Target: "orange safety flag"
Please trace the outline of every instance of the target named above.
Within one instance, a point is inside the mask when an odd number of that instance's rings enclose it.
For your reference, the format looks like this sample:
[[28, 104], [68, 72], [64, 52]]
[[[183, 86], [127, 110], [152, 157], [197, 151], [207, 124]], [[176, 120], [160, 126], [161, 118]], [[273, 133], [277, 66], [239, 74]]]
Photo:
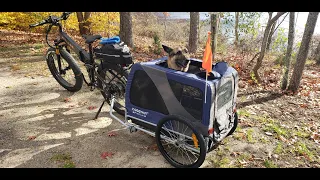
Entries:
[[208, 38], [207, 40], [205, 49], [203, 58], [202, 67], [202, 68], [206, 69], [207, 74], [210, 74], [208, 73], [212, 72], [212, 52], [210, 44], [211, 40], [210, 36], [211, 32], [209, 30], [208, 34]]

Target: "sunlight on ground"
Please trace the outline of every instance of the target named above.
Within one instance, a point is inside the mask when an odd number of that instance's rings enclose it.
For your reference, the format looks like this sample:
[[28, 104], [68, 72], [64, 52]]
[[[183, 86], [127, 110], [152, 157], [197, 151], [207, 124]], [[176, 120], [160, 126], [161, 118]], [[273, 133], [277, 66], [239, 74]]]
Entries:
[[100, 129], [106, 128], [108, 126], [112, 123], [112, 120], [109, 118], [105, 117], [101, 117], [95, 120], [91, 120], [86, 123], [82, 124], [80, 127], [75, 129], [70, 132], [65, 132], [49, 133], [45, 133], [38, 136], [35, 140], [38, 141], [42, 141], [56, 139], [63, 139], [72, 137], [72, 131], [74, 131], [76, 132], [75, 136], [78, 136], [88, 134], [99, 130]]
[[[13, 168], [18, 166], [26, 162], [31, 159], [34, 155], [39, 154], [39, 153], [57, 146], [64, 144], [65, 143], [60, 143], [58, 144], [48, 145], [37, 147], [29, 148], [17, 149], [10, 152], [4, 156], [0, 158], [0, 168]], [[1, 153], [1, 149], [0, 151]]]
[[47, 114], [39, 116], [32, 118], [27, 119], [20, 121], [18, 122], [20, 123], [28, 123], [38, 121], [45, 120], [46, 118], [50, 118], [54, 117], [54, 114]]
[[[44, 92], [46, 93], [42, 93], [35, 95], [27, 97], [28, 96], [24, 96], [24, 98], [20, 100], [19, 99], [17, 100], [18, 102], [7, 104], [9, 105], [3, 105], [4, 108], [7, 107], [21, 105], [27, 105], [39, 103], [46, 101], [52, 100], [57, 98], [61, 96], [60, 95], [59, 93], [52, 93]], [[11, 96], [10, 96], [6, 98], [9, 100], [7, 101], [11, 100], [11, 101], [13, 100]], [[5, 100], [6, 99], [2, 100], [5, 101]]]
[[112, 123], [112, 119], [105, 117], [101, 117], [95, 120], [88, 121], [88, 122], [81, 125], [81, 127], [75, 129], [74, 131], [76, 131], [76, 136], [78, 136], [94, 132], [100, 129], [105, 128], [111, 124]]

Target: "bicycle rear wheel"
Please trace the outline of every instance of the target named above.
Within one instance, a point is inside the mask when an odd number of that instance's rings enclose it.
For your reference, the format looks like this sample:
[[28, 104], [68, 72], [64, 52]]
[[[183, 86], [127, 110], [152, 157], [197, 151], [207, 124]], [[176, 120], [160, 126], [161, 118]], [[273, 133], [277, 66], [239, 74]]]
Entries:
[[159, 150], [166, 160], [173, 166], [179, 168], [196, 168], [201, 166], [205, 159], [206, 153], [206, 149], [204, 139], [202, 135], [193, 127], [191, 123], [176, 116], [171, 115], [167, 116], [159, 121], [155, 134], [156, 140]]
[[74, 59], [69, 52], [67, 52], [64, 48], [60, 48], [59, 53], [60, 51], [59, 55], [56, 54], [56, 50], [53, 48], [49, 48], [47, 51], [46, 55], [46, 59], [48, 67], [51, 73], [58, 83], [63, 87], [69, 91], [74, 92], [78, 91], [82, 88], [83, 80], [82, 72], [81, 71], [77, 64], [76, 64]]
[[98, 86], [101, 87], [102, 91], [101, 92], [103, 96], [106, 100], [109, 105], [111, 105], [111, 98], [112, 94], [114, 96], [116, 100], [114, 104], [113, 109], [119, 114], [123, 116], [125, 115], [125, 90], [128, 76], [128, 72], [123, 69], [120, 65], [116, 65], [112, 67], [114, 68], [105, 68], [100, 71], [99, 74], [105, 83], [101, 83], [103, 82], [98, 78]]

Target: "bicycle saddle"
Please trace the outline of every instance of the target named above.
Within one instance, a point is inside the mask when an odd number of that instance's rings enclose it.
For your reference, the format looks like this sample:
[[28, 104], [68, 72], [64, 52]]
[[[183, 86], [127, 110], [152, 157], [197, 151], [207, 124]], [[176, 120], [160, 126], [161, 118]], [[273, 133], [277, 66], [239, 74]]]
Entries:
[[89, 44], [94, 42], [95, 40], [100, 39], [103, 37], [100, 35], [83, 35], [83, 36], [85, 39], [86, 40], [85, 43]]

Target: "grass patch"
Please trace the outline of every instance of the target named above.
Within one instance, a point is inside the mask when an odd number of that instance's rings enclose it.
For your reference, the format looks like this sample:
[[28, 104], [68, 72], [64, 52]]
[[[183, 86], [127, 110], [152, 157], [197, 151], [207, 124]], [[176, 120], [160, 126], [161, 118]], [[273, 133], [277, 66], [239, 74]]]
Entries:
[[285, 137], [288, 137], [288, 130], [285, 129], [281, 127], [277, 124], [276, 124], [270, 123], [272, 124], [266, 124], [264, 128], [262, 129], [265, 131], [276, 133], [279, 137], [281, 135]]
[[248, 129], [246, 133], [246, 135], [248, 142], [253, 143], [257, 142], [256, 141], [255, 139], [254, 141], [253, 134], [253, 129]]
[[75, 168], [75, 165], [72, 161], [68, 161], [64, 163], [63, 168]]
[[224, 158], [219, 159], [221, 158], [211, 158], [211, 162], [213, 163], [213, 167], [216, 168], [228, 168], [230, 167], [230, 163], [231, 161], [226, 157], [222, 157]]
[[267, 123], [273, 120], [271, 119], [266, 118], [268, 117], [262, 116], [257, 116], [255, 115], [251, 117], [256, 120], [257, 120], [261, 123]]
[[61, 165], [59, 165], [59, 167], [68, 168], [75, 168], [75, 166], [74, 162], [70, 161], [72, 160], [72, 158], [70, 154], [66, 154], [62, 153], [63, 154], [57, 154], [50, 158], [50, 160], [55, 161], [53, 162], [64, 163]]
[[316, 61], [308, 59], [307, 58], [305, 65], [311, 65], [315, 64]]
[[246, 96], [241, 96], [240, 100], [241, 102], [245, 102], [246, 100]]
[[36, 49], [40, 49], [44, 47], [46, 45], [42, 44], [33, 44], [33, 46], [32, 47]]
[[246, 139], [246, 133], [244, 132], [243, 131], [240, 127], [241, 126], [237, 126], [237, 127], [234, 133], [233, 132], [233, 137], [237, 140], [241, 140]]
[[237, 157], [237, 161], [236, 166], [239, 167], [243, 167], [248, 163], [243, 163], [245, 162], [249, 162], [249, 160], [251, 157], [251, 155], [247, 153], [243, 152], [245, 153], [240, 154], [238, 158]]
[[309, 135], [311, 134], [300, 131], [295, 131], [292, 133], [298, 137], [303, 138], [308, 138], [311, 136]]
[[295, 150], [294, 150], [297, 155], [301, 155], [306, 157], [308, 160], [312, 161], [314, 159], [314, 155], [313, 154], [304, 143], [299, 142], [295, 144]]
[[227, 153], [226, 152], [224, 149], [220, 148], [219, 149], [217, 152], [217, 155], [219, 156], [223, 156]]
[[241, 116], [249, 117], [251, 115], [248, 111], [241, 109], [237, 111], [238, 115]]
[[274, 150], [274, 153], [278, 154], [282, 154], [280, 153], [284, 152], [283, 146], [282, 143], [279, 142]]
[[262, 137], [258, 140], [260, 140], [260, 142], [265, 144], [266, 143], [271, 142], [269, 140], [264, 137]]
[[272, 162], [273, 161], [265, 160], [263, 163], [263, 165], [267, 168], [277, 168], [277, 165]]
[[72, 159], [71, 155], [67, 154], [63, 154], [65, 153], [61, 154], [57, 154], [52, 157], [51, 156], [51, 160], [55, 161], [60, 162], [68, 161]]

